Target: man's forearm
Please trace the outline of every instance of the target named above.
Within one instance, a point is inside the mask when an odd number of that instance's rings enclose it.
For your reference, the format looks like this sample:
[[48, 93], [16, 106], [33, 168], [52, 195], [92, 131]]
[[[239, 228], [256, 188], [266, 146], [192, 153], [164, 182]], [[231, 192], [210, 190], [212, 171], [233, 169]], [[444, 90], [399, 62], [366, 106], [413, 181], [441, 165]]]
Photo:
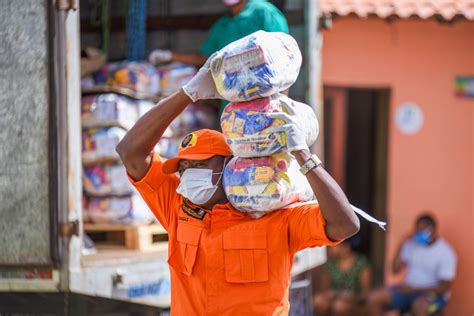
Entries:
[[139, 180], [146, 174], [147, 168], [147, 164], [146, 160], [153, 149], [160, 139], [166, 129], [169, 125], [185, 108], [191, 101], [187, 95], [180, 89], [179, 91], [166, 98], [161, 101], [152, 109], [140, 118], [132, 128], [125, 136], [117, 146], [117, 150], [128, 172], [135, 180]]
[[199, 53], [177, 53], [173, 52], [172, 55], [172, 61], [195, 65], [195, 66], [200, 67], [206, 62], [207, 58], [206, 56], [202, 55]]
[[[358, 219], [344, 193], [334, 179], [321, 167], [311, 169], [306, 176], [310, 184], [312, 189], [316, 196], [322, 213], [326, 221], [326, 233], [331, 240], [340, 240], [348, 238], [358, 232], [360, 224]], [[308, 150], [301, 150], [292, 152], [300, 165], [304, 164], [312, 155]]]
[[394, 257], [392, 264], [392, 272], [395, 274], [399, 273], [404, 267], [405, 266], [401, 258], [401, 250], [403, 246], [403, 241], [398, 247], [397, 251]]
[[434, 293], [437, 295], [442, 295], [446, 293], [450, 290], [451, 284], [453, 282], [449, 281], [441, 281], [437, 286], [429, 288], [417, 289], [418, 292], [425, 293]]

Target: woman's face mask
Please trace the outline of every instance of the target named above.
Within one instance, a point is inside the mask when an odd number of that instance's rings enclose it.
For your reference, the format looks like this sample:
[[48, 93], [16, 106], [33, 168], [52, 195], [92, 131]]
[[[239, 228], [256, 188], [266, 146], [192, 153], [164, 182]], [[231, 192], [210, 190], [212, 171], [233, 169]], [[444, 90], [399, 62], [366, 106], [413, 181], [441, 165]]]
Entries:
[[[189, 168], [184, 171], [180, 178], [180, 183], [176, 191], [177, 193], [190, 200], [193, 204], [200, 205], [207, 203], [212, 197], [217, 190], [220, 181], [222, 177], [223, 172], [225, 165], [225, 160], [221, 172], [214, 173], [212, 169]], [[212, 176], [215, 174], [220, 174], [219, 178], [214, 186], [212, 180]]]
[[241, 0], [222, 0], [222, 2], [225, 6], [229, 7], [237, 5], [240, 1]]
[[414, 240], [418, 243], [425, 246], [429, 245], [432, 240], [432, 235], [430, 231], [425, 229], [426, 230], [422, 230], [415, 233]]

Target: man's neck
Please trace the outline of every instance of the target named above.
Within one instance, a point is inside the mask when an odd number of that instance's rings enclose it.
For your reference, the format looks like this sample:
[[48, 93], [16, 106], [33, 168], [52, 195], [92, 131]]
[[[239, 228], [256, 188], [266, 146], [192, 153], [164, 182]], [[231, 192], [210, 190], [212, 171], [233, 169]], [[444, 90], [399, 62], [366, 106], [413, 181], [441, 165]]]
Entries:
[[243, 0], [238, 4], [236, 5], [231, 7], [230, 10], [231, 15], [234, 16], [238, 15], [244, 9], [248, 2], [248, 0]]

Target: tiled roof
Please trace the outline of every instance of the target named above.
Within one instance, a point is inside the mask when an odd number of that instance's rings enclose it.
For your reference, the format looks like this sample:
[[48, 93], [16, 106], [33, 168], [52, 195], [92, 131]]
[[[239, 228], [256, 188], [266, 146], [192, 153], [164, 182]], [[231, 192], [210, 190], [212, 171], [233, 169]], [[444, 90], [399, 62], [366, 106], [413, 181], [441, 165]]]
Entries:
[[447, 20], [451, 20], [456, 16], [461, 16], [469, 20], [474, 20], [474, 0], [320, 0], [320, 4], [322, 12], [327, 13], [334, 13], [338, 15], [345, 16], [350, 14], [354, 14], [360, 17], [365, 17], [374, 14], [381, 18], [386, 18], [392, 16], [396, 16], [402, 18], [406, 18], [414, 16], [424, 19], [430, 18], [434, 16], [440, 16]]

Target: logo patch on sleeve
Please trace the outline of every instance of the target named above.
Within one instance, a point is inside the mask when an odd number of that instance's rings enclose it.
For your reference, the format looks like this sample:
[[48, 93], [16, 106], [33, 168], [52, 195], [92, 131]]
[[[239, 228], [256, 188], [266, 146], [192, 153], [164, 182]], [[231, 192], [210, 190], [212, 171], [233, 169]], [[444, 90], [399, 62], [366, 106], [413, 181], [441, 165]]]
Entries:
[[179, 149], [182, 149], [195, 146], [197, 142], [197, 136], [193, 133], [191, 133], [185, 136], [180, 144]]
[[183, 199], [183, 203], [181, 207], [184, 213], [188, 214], [187, 215], [192, 217], [196, 219], [203, 220], [203, 219], [207, 212], [203, 209], [199, 207], [196, 206], [194, 207], [188, 204], [187, 200], [185, 199]]

